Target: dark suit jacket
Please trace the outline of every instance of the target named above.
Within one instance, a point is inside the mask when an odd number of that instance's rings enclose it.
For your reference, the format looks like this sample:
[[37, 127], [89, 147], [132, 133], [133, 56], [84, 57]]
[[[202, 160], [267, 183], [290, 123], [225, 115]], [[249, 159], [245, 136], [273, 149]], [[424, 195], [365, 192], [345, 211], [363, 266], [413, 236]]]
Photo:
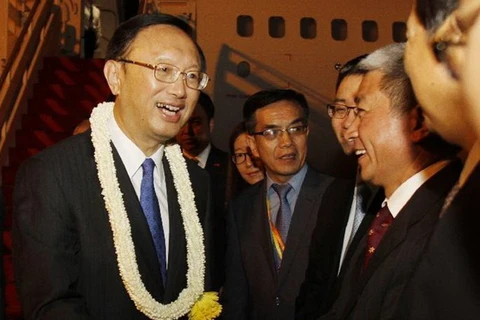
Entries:
[[278, 274], [275, 269], [274, 257], [266, 204], [266, 181], [260, 182], [244, 191], [240, 196], [233, 201], [230, 207], [228, 226], [228, 241], [226, 261], [226, 280], [222, 300], [224, 308], [224, 319], [292, 319], [294, 315], [295, 300], [304, 279], [308, 258], [309, 246], [313, 229], [319, 212], [319, 208], [326, 188], [330, 185], [334, 178], [318, 173], [309, 167], [295, 206], [281, 268]]
[[224, 263], [226, 247], [226, 203], [225, 205], [226, 197], [227, 172], [229, 157], [227, 153], [211, 145], [211, 149], [206, 163], [205, 170], [209, 173], [211, 181], [212, 187], [211, 187], [214, 206], [213, 220], [214, 254], [213, 276], [212, 280], [213, 287], [216, 291], [223, 285], [224, 279], [225, 265]]
[[[89, 132], [72, 137], [36, 155], [23, 164], [17, 175], [14, 198], [13, 254], [17, 286], [22, 306], [26, 319], [147, 319], [134, 305], [125, 289], [119, 274], [112, 233], [97, 174]], [[145, 286], [155, 299], [165, 303], [176, 299], [179, 293], [186, 285], [186, 244], [182, 220], [170, 170], [164, 159], [170, 222], [169, 250], [167, 280], [163, 288], [154, 246], [149, 229], [138, 199], [118, 153], [114, 150], [114, 159], [120, 186], [130, 222], [138, 266]], [[210, 240], [209, 219], [209, 181], [206, 173], [193, 163], [188, 162], [189, 169], [200, 219], [204, 225], [206, 243]]]
[[475, 169], [440, 220], [422, 259], [417, 269], [398, 309], [398, 314], [394, 319], [424, 319], [428, 320], [457, 319], [480, 319], [480, 248], [478, 236], [478, 228], [480, 224], [480, 203], [478, 199], [480, 192], [480, 164]]
[[219, 149], [212, 144], [210, 152], [205, 166], [205, 170], [209, 173], [213, 187], [212, 190], [214, 201], [215, 207], [221, 209], [225, 214], [226, 210], [225, 204], [226, 186], [227, 174], [229, 159], [229, 154]]
[[310, 257], [305, 279], [296, 302], [296, 308], [295, 319], [315, 319], [327, 312], [333, 303], [339, 290], [339, 284], [345, 273], [344, 265], [348, 265], [348, 261], [363, 235], [368, 228], [374, 216], [371, 212], [377, 212], [384, 197], [377, 187], [372, 189], [372, 195], [367, 203], [367, 212], [363, 220], [347, 250], [342, 266], [342, 272], [338, 273], [345, 231], [354, 197], [355, 180], [336, 179], [326, 191], [321, 205], [320, 212], [312, 238], [310, 249]]
[[399, 302], [401, 296], [416, 267], [433, 230], [437, 223], [439, 213], [443, 205], [444, 199], [458, 177], [460, 170], [460, 165], [456, 162], [450, 164], [428, 180], [418, 189], [398, 214], [372, 257], [366, 270], [362, 271], [368, 233], [364, 234], [350, 260], [343, 280], [338, 298], [329, 313], [321, 319], [387, 319], [391, 318]]

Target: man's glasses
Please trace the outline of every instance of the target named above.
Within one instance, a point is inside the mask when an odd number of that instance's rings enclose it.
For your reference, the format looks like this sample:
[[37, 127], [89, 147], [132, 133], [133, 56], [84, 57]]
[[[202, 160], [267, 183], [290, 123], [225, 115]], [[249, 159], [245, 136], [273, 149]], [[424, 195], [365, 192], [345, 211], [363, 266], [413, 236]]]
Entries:
[[245, 162], [248, 156], [251, 160], [252, 158], [252, 157], [250, 153], [234, 153], [231, 158], [233, 162], [237, 165], [239, 165]]
[[268, 140], [273, 140], [277, 138], [282, 132], [286, 132], [290, 137], [294, 137], [304, 135], [307, 131], [308, 125], [303, 124], [303, 125], [294, 126], [283, 129], [279, 128], [269, 128], [262, 131], [258, 132], [251, 133], [251, 135], [260, 135], [267, 139]]
[[155, 79], [162, 82], [167, 83], [173, 83], [177, 81], [181, 74], [185, 83], [187, 87], [197, 90], [201, 90], [205, 88], [209, 82], [209, 78], [207, 74], [199, 71], [195, 71], [183, 72], [175, 66], [166, 63], [162, 63], [155, 65], [135, 61], [126, 59], [118, 59], [119, 62], [129, 63], [145, 67], [153, 70]]
[[339, 119], [343, 119], [348, 116], [351, 111], [353, 111], [355, 116], [357, 116], [359, 111], [357, 107], [354, 107], [343, 105], [326, 104], [327, 108], [328, 115], [332, 118]]

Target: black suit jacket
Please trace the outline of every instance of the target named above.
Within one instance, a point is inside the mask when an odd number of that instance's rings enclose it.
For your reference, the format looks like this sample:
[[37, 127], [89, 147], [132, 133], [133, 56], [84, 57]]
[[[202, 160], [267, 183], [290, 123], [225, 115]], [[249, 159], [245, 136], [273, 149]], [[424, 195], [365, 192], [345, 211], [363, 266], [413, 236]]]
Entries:
[[345, 268], [361, 238], [368, 228], [374, 216], [373, 212], [377, 212], [381, 202], [384, 198], [383, 192], [372, 186], [372, 194], [367, 203], [367, 212], [351, 243], [345, 255], [340, 273], [338, 272], [343, 245], [345, 230], [350, 214], [355, 188], [355, 180], [336, 179], [330, 186], [325, 194], [321, 205], [319, 217], [313, 234], [310, 249], [310, 257], [305, 279], [296, 302], [296, 308], [295, 319], [316, 319], [328, 311], [339, 292], [339, 285], [345, 273]]
[[226, 211], [226, 206], [225, 202], [227, 173], [229, 160], [229, 154], [219, 149], [212, 144], [210, 152], [205, 166], [205, 170], [209, 173], [212, 184], [212, 190], [214, 201], [215, 207], [222, 211], [224, 214]]
[[292, 319], [294, 315], [295, 300], [305, 276], [305, 271], [308, 261], [309, 246], [312, 232], [319, 214], [319, 208], [326, 188], [330, 185], [334, 178], [318, 173], [309, 167], [295, 206], [281, 268], [278, 274], [275, 269], [274, 257], [266, 204], [266, 181], [261, 182], [249, 188], [233, 201], [230, 207], [228, 226], [228, 246], [226, 260], [226, 279], [222, 299], [225, 319]]
[[[13, 253], [16, 281], [20, 299], [26, 319], [147, 319], [135, 307], [122, 283], [117, 266], [117, 259], [113, 244], [113, 237], [98, 178], [93, 153], [89, 132], [72, 137], [36, 155], [23, 164], [17, 175], [14, 197]], [[169, 250], [167, 280], [163, 288], [154, 246], [149, 229], [138, 199], [118, 153], [114, 150], [114, 159], [121, 191], [130, 222], [138, 266], [145, 286], [155, 299], [164, 303], [174, 300], [186, 285], [186, 244], [182, 220], [170, 170], [164, 159], [170, 222]], [[195, 195], [195, 199], [200, 219], [204, 226], [207, 251], [211, 237], [209, 226], [209, 182], [207, 174], [190, 161], [188, 166]]]
[[227, 171], [229, 158], [227, 153], [211, 145], [211, 149], [205, 166], [205, 169], [208, 173], [210, 175], [212, 195], [214, 207], [213, 219], [214, 263], [212, 272], [213, 274], [212, 283], [214, 290], [218, 290], [223, 284], [225, 276], [224, 274], [225, 270], [226, 232], [226, 197]]
[[478, 236], [478, 228], [480, 224], [480, 203], [478, 199], [480, 192], [480, 164], [475, 169], [440, 220], [423, 257], [417, 269], [398, 309], [398, 313], [395, 319], [424, 319], [428, 320], [467, 319], [480, 319], [480, 248]]
[[402, 294], [416, 267], [433, 230], [437, 223], [439, 213], [443, 205], [444, 199], [458, 177], [460, 170], [460, 164], [456, 162], [450, 164], [425, 182], [414, 194], [398, 214], [371, 259], [367, 268], [362, 272], [368, 233], [364, 234], [346, 267], [346, 271], [338, 298], [335, 302], [330, 312], [321, 319], [388, 319], [392, 317], [400, 300]]

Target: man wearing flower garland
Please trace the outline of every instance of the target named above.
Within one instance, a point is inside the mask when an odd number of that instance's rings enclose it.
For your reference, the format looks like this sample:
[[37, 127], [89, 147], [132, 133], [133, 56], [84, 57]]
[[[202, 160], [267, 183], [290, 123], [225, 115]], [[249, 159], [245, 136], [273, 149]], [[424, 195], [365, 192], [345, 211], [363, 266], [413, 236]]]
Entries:
[[304, 278], [308, 260], [309, 246], [312, 233], [316, 223], [322, 198], [334, 180], [332, 177], [319, 173], [306, 164], [309, 108], [304, 95], [292, 90], [267, 90], [256, 93], [246, 101], [243, 111], [254, 155], [261, 158], [266, 170], [266, 180], [249, 188], [231, 203], [228, 221], [228, 239], [226, 261], [226, 279], [222, 296], [225, 319], [254, 319], [289, 320], [294, 318], [295, 301]]
[[108, 47], [104, 73], [111, 90], [116, 97], [115, 103], [103, 103], [92, 111], [91, 130], [68, 139], [28, 160], [18, 172], [14, 198], [15, 204], [13, 239], [16, 282], [25, 317], [29, 319], [175, 319], [186, 315], [205, 291], [206, 261], [210, 236], [209, 183], [207, 174], [192, 162], [184, 160], [179, 147], [169, 142], [187, 121], [195, 106], [200, 92], [207, 84], [209, 78], [203, 71], [205, 65], [201, 50], [192, 38], [190, 27], [183, 21], [168, 15], [139, 15], [124, 23], [116, 30]]

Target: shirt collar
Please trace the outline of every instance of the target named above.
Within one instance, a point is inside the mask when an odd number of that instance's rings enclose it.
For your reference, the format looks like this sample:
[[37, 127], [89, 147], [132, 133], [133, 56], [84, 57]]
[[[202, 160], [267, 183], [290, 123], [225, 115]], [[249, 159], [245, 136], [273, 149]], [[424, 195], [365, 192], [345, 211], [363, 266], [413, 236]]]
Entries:
[[[305, 163], [301, 170], [296, 173], [287, 183], [288, 183], [292, 186], [293, 190], [298, 194], [303, 183], [305, 177], [308, 170], [308, 165]], [[267, 175], [267, 190], [270, 190], [270, 188], [275, 182], [269, 177], [267, 172], [266, 177]]]
[[382, 208], [386, 202], [393, 217], [395, 218], [401, 210], [410, 199], [417, 190], [428, 180], [434, 175], [446, 166], [449, 162], [449, 160], [444, 160], [435, 163], [418, 172], [412, 176], [399, 186], [394, 192], [391, 196], [383, 201]]
[[205, 149], [200, 153], [196, 156], [197, 161], [198, 159], [198, 164], [201, 168], [205, 168], [206, 167], [206, 163], [211, 149], [211, 144], [209, 143]]
[[[113, 116], [109, 122], [109, 128], [112, 141], [120, 156], [125, 167], [129, 177], [132, 178], [139, 169], [143, 163], [146, 158], [147, 158], [140, 148], [132, 141], [128, 138], [118, 125], [118, 124]], [[163, 156], [164, 146], [162, 145], [150, 158], [154, 161], [157, 168], [161, 168], [162, 164], [161, 162]]]

